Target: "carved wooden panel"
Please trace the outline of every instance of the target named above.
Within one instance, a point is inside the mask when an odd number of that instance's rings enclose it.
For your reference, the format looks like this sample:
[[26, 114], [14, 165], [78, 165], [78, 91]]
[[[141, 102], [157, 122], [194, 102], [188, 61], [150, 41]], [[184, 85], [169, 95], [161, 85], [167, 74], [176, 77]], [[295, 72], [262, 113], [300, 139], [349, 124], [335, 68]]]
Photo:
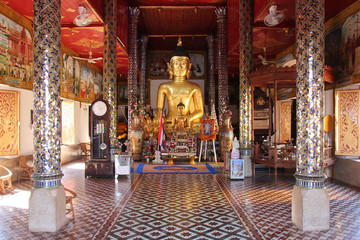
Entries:
[[291, 139], [291, 111], [292, 101], [283, 101], [285, 102], [280, 102], [280, 129], [280, 137], [279, 142], [282, 143], [286, 142], [286, 141]]
[[345, 155], [360, 156], [360, 145], [359, 147], [360, 138], [359, 118], [360, 112], [360, 90], [347, 90], [345, 91], [336, 91], [335, 95], [336, 95], [335, 109], [336, 119], [335, 124], [336, 132], [335, 147], [336, 145], [335, 152], [336, 155]]
[[18, 155], [20, 153], [19, 148], [19, 98], [20, 94], [16, 91], [12, 91], [0, 90], [0, 156], [14, 155]]

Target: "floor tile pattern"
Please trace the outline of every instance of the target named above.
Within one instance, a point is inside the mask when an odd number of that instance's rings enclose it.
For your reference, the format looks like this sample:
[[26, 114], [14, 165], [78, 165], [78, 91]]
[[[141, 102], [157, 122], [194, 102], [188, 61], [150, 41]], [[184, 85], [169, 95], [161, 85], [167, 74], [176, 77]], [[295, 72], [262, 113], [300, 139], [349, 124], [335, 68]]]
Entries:
[[108, 239], [249, 239], [249, 236], [219, 188], [214, 179], [213, 175], [157, 175], [144, 175], [140, 184], [123, 211], [123, 212], [110, 233]]
[[[15, 191], [0, 195], [0, 239], [119, 239], [228, 239], [222, 234], [228, 234], [229, 239], [238, 239], [228, 232], [234, 231], [244, 238], [263, 239], [360, 239], [360, 189], [338, 183], [327, 182], [326, 186], [330, 199], [330, 205], [331, 229], [327, 231], [303, 232], [293, 225], [291, 219], [291, 195], [295, 180], [292, 174], [279, 173], [277, 184], [274, 183], [274, 175], [266, 172], [257, 172], [255, 177], [242, 180], [230, 180], [228, 175], [221, 172], [221, 163], [211, 165], [219, 172], [213, 175], [141, 175], [135, 174], [131, 177], [121, 176], [117, 179], [92, 178], [84, 179], [84, 162], [78, 162], [64, 165], [61, 169], [65, 175], [62, 180], [64, 186], [76, 192], [79, 196], [74, 200], [75, 218], [70, 214], [67, 215], [67, 223], [58, 233], [30, 233], [28, 229], [28, 201], [32, 185], [30, 181], [14, 182]], [[226, 222], [231, 223], [229, 228], [225, 227]], [[227, 200], [235, 211], [228, 205]]]
[[292, 189], [295, 183], [295, 178], [291, 175], [282, 174], [278, 175], [278, 181], [276, 185], [274, 183], [274, 178], [273, 174], [261, 173], [257, 173], [255, 179], [245, 179], [245, 181], [230, 181], [228, 177], [223, 175], [217, 175], [217, 182], [230, 192], [225, 193], [232, 203], [239, 215], [247, 215], [251, 220], [248, 227], [253, 228], [252, 232], [260, 231], [260, 234], [266, 239], [360, 239], [360, 189], [337, 183], [326, 182], [326, 186], [330, 200], [330, 230], [324, 231], [303, 232], [292, 223], [291, 212]]
[[[131, 191], [131, 183], [134, 179], [123, 176], [117, 179], [95, 178], [84, 178], [84, 162], [79, 162], [74, 164], [64, 166], [62, 169], [64, 176], [61, 181], [65, 187], [75, 191], [78, 196], [73, 200], [75, 215], [74, 219], [71, 214], [67, 214], [67, 224], [55, 233], [30, 233], [28, 229], [28, 200], [32, 186], [31, 181], [14, 182], [15, 191], [6, 195], [0, 195], [0, 213], [2, 221], [0, 221], [0, 239], [91, 239], [102, 226], [105, 220], [124, 197], [128, 191]], [[19, 200], [26, 203], [20, 208], [15, 202]]]

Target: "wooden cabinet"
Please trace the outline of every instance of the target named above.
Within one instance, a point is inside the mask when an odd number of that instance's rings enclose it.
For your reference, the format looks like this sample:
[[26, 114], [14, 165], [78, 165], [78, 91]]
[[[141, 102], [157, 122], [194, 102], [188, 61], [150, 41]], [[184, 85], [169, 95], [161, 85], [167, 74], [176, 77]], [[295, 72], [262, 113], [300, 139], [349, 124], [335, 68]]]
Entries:
[[114, 177], [114, 166], [113, 162], [95, 161], [90, 161], [92, 160], [85, 162], [85, 177], [89, 176], [92, 177]]

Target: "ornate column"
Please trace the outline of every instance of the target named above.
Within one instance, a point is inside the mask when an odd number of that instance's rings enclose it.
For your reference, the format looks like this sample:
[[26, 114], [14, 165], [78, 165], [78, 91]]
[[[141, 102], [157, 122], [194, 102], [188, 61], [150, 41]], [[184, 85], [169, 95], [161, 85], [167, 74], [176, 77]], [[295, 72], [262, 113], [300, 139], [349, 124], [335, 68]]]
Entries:
[[325, 179], [323, 158], [324, 140], [323, 118], [324, 112], [324, 42], [325, 38], [324, 25], [324, 0], [298, 0], [296, 3], [296, 37], [297, 65], [296, 64], [297, 75], [297, 163], [295, 176], [296, 180], [292, 195], [292, 222], [304, 231], [324, 230], [328, 230], [330, 221], [329, 198], [326, 190], [324, 187], [324, 179]]
[[140, 102], [145, 109], [146, 103], [146, 53], [147, 49], [148, 37], [144, 35], [141, 38], [141, 52], [140, 50], [141, 58], [140, 75], [139, 79], [140, 91]]
[[130, 130], [132, 121], [131, 109], [134, 109], [134, 106], [137, 102], [137, 46], [137, 32], [138, 18], [140, 11], [138, 8], [131, 8], [130, 6], [129, 11], [130, 20], [129, 18], [129, 44], [128, 51], [129, 55], [128, 68], [128, 120], [129, 131]]
[[34, 181], [29, 202], [29, 230], [33, 232], [54, 232], [60, 229], [66, 223], [65, 193], [61, 181], [62, 175], [60, 158], [61, 114], [60, 87], [61, 77], [61, 0], [34, 0], [34, 80], [33, 84], [34, 100], [34, 125], [33, 129], [34, 149], [34, 173], [32, 177]]
[[[218, 94], [219, 102], [219, 113], [224, 112], [228, 107], [228, 67], [227, 62], [228, 58], [227, 53], [228, 49], [227, 48], [227, 16], [225, 7], [218, 7], [215, 11], [217, 18], [218, 42], [218, 86], [219, 90]], [[220, 125], [222, 124], [223, 120], [221, 117], [219, 117]]]
[[251, 159], [250, 161], [251, 153], [251, 123], [252, 101], [251, 96], [252, 96], [250, 83], [246, 75], [252, 71], [253, 46], [253, 34], [252, 30], [253, 26], [253, 0], [240, 0], [239, 15], [239, 139], [241, 155], [244, 156], [245, 162], [245, 176], [247, 177], [252, 175], [251, 168]]
[[117, 29], [116, 24], [117, 20], [116, 11], [116, 0], [105, 0], [104, 3], [105, 12], [104, 31], [104, 54], [103, 81], [103, 85], [104, 99], [108, 101], [110, 108], [110, 143], [112, 148], [117, 141], [116, 136], [116, 132], [117, 122], [116, 118], [117, 114], [116, 109], [117, 105], [116, 100], [117, 100], [116, 95], [117, 72], [116, 67], [117, 40], [116, 37]]
[[208, 35], [206, 38], [208, 45], [208, 56], [209, 76], [209, 82], [210, 92], [209, 90], [210, 102], [211, 116], [213, 119], [217, 119], [216, 115], [215, 102], [215, 58], [214, 35]]

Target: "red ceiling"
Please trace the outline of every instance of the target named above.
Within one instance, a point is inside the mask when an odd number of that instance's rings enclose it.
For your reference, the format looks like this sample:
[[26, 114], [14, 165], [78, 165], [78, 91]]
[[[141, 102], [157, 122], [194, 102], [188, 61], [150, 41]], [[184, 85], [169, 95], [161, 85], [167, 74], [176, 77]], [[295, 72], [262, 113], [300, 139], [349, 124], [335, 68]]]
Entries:
[[[148, 50], [171, 50], [175, 48], [177, 36], [182, 35], [185, 49], [207, 51], [207, 45], [204, 35], [216, 32], [217, 25], [214, 11], [215, 7], [228, 6], [228, 30], [229, 72], [234, 73], [238, 72], [239, 46], [239, 24], [238, 20], [240, 0], [117, 0], [118, 46], [117, 58], [118, 66], [118, 73], [127, 74], [128, 18], [128, 5], [140, 7], [139, 28], [138, 35], [149, 34]], [[283, 51], [294, 45], [295, 39], [295, 0], [254, 0], [254, 18], [253, 41], [254, 66], [259, 66], [259, 62], [257, 55], [264, 55], [263, 47], [266, 46], [268, 60], [274, 58]], [[103, 56], [103, 38], [104, 0], [62, 0], [62, 43], [76, 53], [83, 57], [87, 57], [91, 43], [93, 57]], [[325, 0], [325, 16], [327, 21], [356, 1], [357, 0]], [[32, 0], [13, 0], [1, 2], [32, 21], [33, 11], [32, 13], [33, 4]], [[268, 12], [269, 7], [275, 3], [279, 9], [285, 13], [285, 19], [279, 26], [270, 28], [264, 25], [263, 21]], [[91, 25], [81, 28], [75, 27], [72, 21], [78, 14], [78, 5], [87, 6], [87, 13], [91, 14], [94, 21]], [[95, 64], [102, 69], [102, 60]]]

